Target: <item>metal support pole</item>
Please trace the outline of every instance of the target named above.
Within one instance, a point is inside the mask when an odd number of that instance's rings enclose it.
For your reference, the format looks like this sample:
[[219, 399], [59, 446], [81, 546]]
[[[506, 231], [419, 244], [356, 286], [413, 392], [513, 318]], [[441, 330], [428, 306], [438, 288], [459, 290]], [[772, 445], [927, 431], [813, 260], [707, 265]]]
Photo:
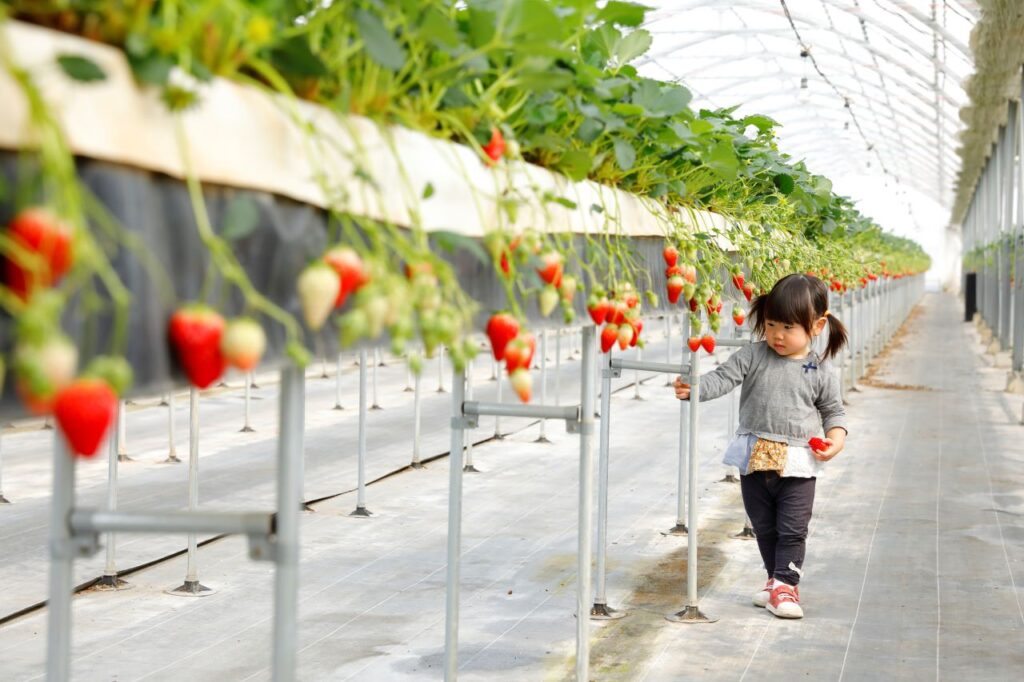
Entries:
[[422, 371], [414, 374], [413, 382], [414, 388], [414, 417], [413, 440], [413, 450], [412, 461], [410, 465], [413, 469], [425, 468], [421, 461], [421, 377]]
[[[497, 390], [496, 399], [498, 403], [502, 402], [503, 386], [504, 383], [503, 374], [499, 365], [498, 371], [497, 384]], [[501, 416], [495, 416], [495, 425], [494, 438], [498, 440], [502, 440], [506, 437], [501, 431]]]
[[560, 405], [561, 381], [561, 373], [560, 369], [561, 363], [561, 348], [562, 330], [560, 329], [556, 331], [555, 340], [555, 388], [554, 405]]
[[583, 331], [581, 342], [582, 347], [580, 417], [579, 506], [577, 603], [576, 616], [577, 633], [576, 650], [576, 680], [589, 681], [590, 619], [583, 617], [590, 612], [591, 582], [593, 499], [593, 459], [592, 444], [594, 428], [594, 407], [596, 363], [596, 326], [586, 326]]
[[[640, 393], [640, 387], [641, 383], [640, 374], [640, 370], [636, 368], [634, 376], [634, 395], [633, 399], [640, 401], [644, 400]], [[637, 350], [637, 360], [642, 363], [643, 360], [643, 349], [638, 347]]]
[[372, 401], [370, 409], [375, 411], [384, 409], [378, 404], [377, 377], [377, 368], [381, 363], [377, 363], [378, 355], [381, 351], [376, 346], [373, 350], [374, 356], [372, 370]]
[[289, 682], [295, 679], [296, 662], [299, 537], [299, 511], [303, 501], [300, 463], [304, 452], [304, 372], [295, 366], [286, 366], [281, 372], [279, 410], [280, 431], [277, 444], [278, 476], [276, 531], [276, 567], [274, 581], [274, 610], [272, 676], [273, 682]]
[[[547, 339], [548, 331], [545, 329], [541, 331], [540, 345], [541, 365], [540, 378], [541, 376], [540, 395], [540, 400], [541, 404], [547, 404], [547, 393], [546, 389], [547, 385]], [[546, 419], [540, 419], [539, 432], [539, 437], [533, 442], [542, 443], [548, 443], [552, 442], [546, 436]]]
[[411, 366], [407, 359], [406, 365], [406, 369], [407, 379], [406, 386], [403, 390], [403, 392], [414, 392], [413, 381], [413, 374]]
[[464, 429], [464, 420], [462, 407], [464, 400], [464, 382], [462, 373], [455, 370], [453, 374], [452, 387], [452, 403], [451, 434], [449, 460], [449, 501], [447, 551], [446, 584], [445, 657], [444, 678], [446, 682], [454, 682], [457, 678], [458, 656], [459, 600], [459, 587], [461, 551], [462, 486], [463, 472], [462, 449]]
[[168, 410], [168, 433], [169, 453], [167, 458], [161, 462], [165, 463], [181, 463], [182, 460], [176, 455], [175, 436], [175, 395], [173, 387], [166, 395], [166, 403]]
[[608, 353], [602, 363], [599, 447], [598, 519], [596, 570], [596, 585], [594, 601], [590, 611], [590, 617], [594, 620], [606, 620], [624, 617], [626, 612], [607, 607], [606, 588], [607, 520], [608, 508], [610, 424], [611, 354]]
[[688, 479], [689, 509], [688, 517], [693, 531], [688, 535], [687, 558], [687, 600], [684, 610], [665, 616], [669, 621], [685, 623], [704, 623], [715, 622], [717, 618], [708, 616], [700, 611], [697, 587], [699, 516], [699, 500], [697, 492], [698, 470], [698, 433], [699, 419], [700, 359], [698, 353], [692, 353], [690, 372], [690, 404], [689, 481]]
[[[737, 402], [737, 392], [734, 390], [729, 392], [728, 403], [728, 415], [726, 440], [729, 441], [734, 437], [736, 431], [737, 411], [738, 407]], [[720, 482], [729, 483], [739, 483], [740, 481], [734, 467], [728, 467], [724, 476]], [[732, 328], [732, 338], [738, 340], [741, 336], [739, 327], [734, 325]]]
[[[665, 319], [666, 356], [666, 363], [671, 365], [672, 349], [672, 314], [666, 314]], [[673, 383], [673, 378], [671, 374], [667, 374], [665, 386], [671, 386]]]
[[438, 384], [437, 393], [444, 393], [446, 391], [443, 385], [443, 374], [444, 346], [439, 346], [437, 350], [438, 358], [437, 367], [438, 365]]
[[118, 404], [117, 421], [117, 446], [116, 444], [117, 459], [121, 462], [134, 462], [135, 460], [127, 455], [126, 433], [126, 426], [127, 422], [126, 415], [126, 400], [120, 400]]
[[[467, 473], [479, 473], [479, 470], [474, 466], [473, 457], [473, 443], [471, 427], [467, 427], [464, 431], [465, 447], [465, 462], [463, 471]], [[465, 385], [465, 401], [472, 400], [473, 396], [472, 378], [473, 372], [473, 360], [469, 359], [464, 377]]]
[[374, 515], [366, 507], [365, 465], [366, 449], [367, 403], [367, 352], [365, 347], [359, 350], [359, 412], [357, 458], [357, 504], [355, 510], [349, 514], [350, 517], [359, 518], [368, 518]]
[[244, 379], [245, 384], [244, 393], [244, 425], [239, 431], [244, 433], [253, 432], [256, 430], [250, 425], [250, 411], [251, 389], [251, 373], [247, 372]]
[[[106, 552], [104, 572], [95, 587], [100, 591], [115, 591], [132, 587], [129, 583], [118, 577], [116, 566], [116, 536], [114, 532], [106, 533]], [[117, 438], [109, 438], [108, 443], [108, 473], [107, 510], [112, 512], [117, 510], [117, 478], [119, 457]]]
[[[689, 414], [690, 406], [688, 401], [680, 401], [680, 410], [677, 483], [677, 512], [675, 525], [667, 531], [663, 532], [664, 535], [687, 535], [688, 531], [686, 520], [686, 478], [687, 470], [686, 459], [689, 448]], [[681, 339], [683, 345], [681, 355], [681, 366], [685, 367], [688, 349], [686, 345], [689, 334], [689, 316], [684, 314], [682, 318]], [[681, 374], [685, 376], [685, 370], [681, 370]], [[696, 356], [695, 352], [689, 355]]]
[[[0, 504], [9, 504], [11, 503], [9, 499], [5, 497], [3, 490], [3, 484], [2, 471], [3, 467], [2, 462], [2, 446], [0, 446]], [[2, 431], [0, 431], [0, 439], [2, 439]]]
[[[188, 473], [188, 511], [196, 511], [198, 503], [199, 437], [199, 390], [193, 386], [190, 390], [189, 466]], [[211, 595], [216, 591], [201, 584], [198, 579], [197, 558], [197, 539], [195, 533], [188, 533], [187, 567], [186, 576], [183, 585], [166, 592], [173, 595], [198, 597]]]
[[343, 410], [344, 408], [341, 403], [342, 387], [342, 354], [340, 351], [337, 356], [336, 363], [335, 390], [335, 404], [333, 408], [335, 410]]
[[734, 538], [747, 540], [752, 539], [757, 539], [748, 516], [745, 515], [744, 527], [740, 532], [731, 536]]
[[58, 431], [54, 435], [53, 458], [53, 492], [50, 505], [50, 540], [49, 597], [47, 605], [47, 682], [67, 682], [70, 677], [72, 569], [74, 553], [68, 519], [74, 506], [75, 480], [74, 461], [66, 445], [63, 434]]

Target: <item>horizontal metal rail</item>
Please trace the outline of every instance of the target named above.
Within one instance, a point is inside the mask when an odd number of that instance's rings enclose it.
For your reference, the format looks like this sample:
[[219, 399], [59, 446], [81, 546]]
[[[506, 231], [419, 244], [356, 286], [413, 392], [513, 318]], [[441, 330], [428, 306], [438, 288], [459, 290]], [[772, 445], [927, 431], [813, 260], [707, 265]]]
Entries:
[[715, 340], [716, 345], [720, 347], [741, 347], [749, 345], [752, 342], [748, 339], [735, 339], [719, 338]]
[[520, 417], [547, 419], [557, 419], [575, 422], [579, 421], [580, 410], [578, 406], [555, 406], [502, 403], [471, 401], [464, 401], [463, 406], [463, 414], [471, 416], [497, 416]]
[[612, 369], [620, 370], [624, 369], [674, 374], [689, 373], [689, 364], [679, 364], [643, 361], [620, 358], [612, 358], [610, 365]]
[[123, 512], [88, 509], [72, 510], [70, 517], [70, 527], [74, 535], [114, 532], [145, 533], [198, 533], [255, 535], [270, 536], [274, 531], [273, 514], [265, 512], [239, 513], [215, 512]]

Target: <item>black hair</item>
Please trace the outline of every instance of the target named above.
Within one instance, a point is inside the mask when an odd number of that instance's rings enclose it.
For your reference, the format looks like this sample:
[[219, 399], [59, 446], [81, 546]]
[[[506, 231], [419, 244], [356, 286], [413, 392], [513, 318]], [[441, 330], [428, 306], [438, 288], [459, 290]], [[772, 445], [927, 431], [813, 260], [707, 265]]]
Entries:
[[[750, 312], [754, 334], [764, 339], [766, 321], [770, 319], [784, 324], [799, 325], [810, 335], [815, 322], [828, 311], [828, 288], [823, 281], [814, 276], [801, 274], [791, 274], [777, 281], [769, 293], [756, 297], [751, 305]], [[827, 318], [828, 326], [828, 341], [823, 359], [835, 357], [847, 343], [848, 335], [845, 326], [830, 312]]]

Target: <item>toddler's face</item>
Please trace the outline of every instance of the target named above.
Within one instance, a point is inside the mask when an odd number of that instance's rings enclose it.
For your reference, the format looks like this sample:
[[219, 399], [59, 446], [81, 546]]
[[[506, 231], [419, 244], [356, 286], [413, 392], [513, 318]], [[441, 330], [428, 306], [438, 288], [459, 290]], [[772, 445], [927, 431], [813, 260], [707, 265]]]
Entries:
[[765, 339], [771, 348], [781, 356], [786, 357], [808, 352], [812, 337], [801, 325], [784, 323], [768, 319], [765, 323]]

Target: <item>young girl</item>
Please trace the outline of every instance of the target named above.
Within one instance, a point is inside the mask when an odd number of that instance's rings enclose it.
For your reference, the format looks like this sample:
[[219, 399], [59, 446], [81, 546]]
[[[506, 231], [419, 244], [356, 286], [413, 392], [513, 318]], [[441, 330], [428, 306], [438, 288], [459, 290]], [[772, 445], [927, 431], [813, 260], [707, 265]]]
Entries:
[[[739, 468], [744, 505], [755, 532], [768, 578], [766, 586], [753, 597], [753, 603], [782, 618], [802, 618], [797, 585], [800, 579], [817, 475], [823, 463], [832, 459], [843, 449], [847, 433], [846, 420], [838, 380], [824, 360], [835, 357], [847, 342], [846, 328], [827, 309], [828, 289], [817, 277], [794, 274], [779, 280], [768, 294], [755, 298], [750, 311], [754, 336], [765, 340], [739, 348], [722, 366], [701, 378], [699, 400], [717, 399], [742, 383], [737, 435], [727, 448], [723, 462]], [[811, 350], [812, 341], [827, 327], [829, 335], [823, 358]], [[677, 399], [689, 400], [690, 388], [679, 376], [674, 384]], [[812, 451], [808, 443], [823, 428], [826, 436], [822, 450]]]

